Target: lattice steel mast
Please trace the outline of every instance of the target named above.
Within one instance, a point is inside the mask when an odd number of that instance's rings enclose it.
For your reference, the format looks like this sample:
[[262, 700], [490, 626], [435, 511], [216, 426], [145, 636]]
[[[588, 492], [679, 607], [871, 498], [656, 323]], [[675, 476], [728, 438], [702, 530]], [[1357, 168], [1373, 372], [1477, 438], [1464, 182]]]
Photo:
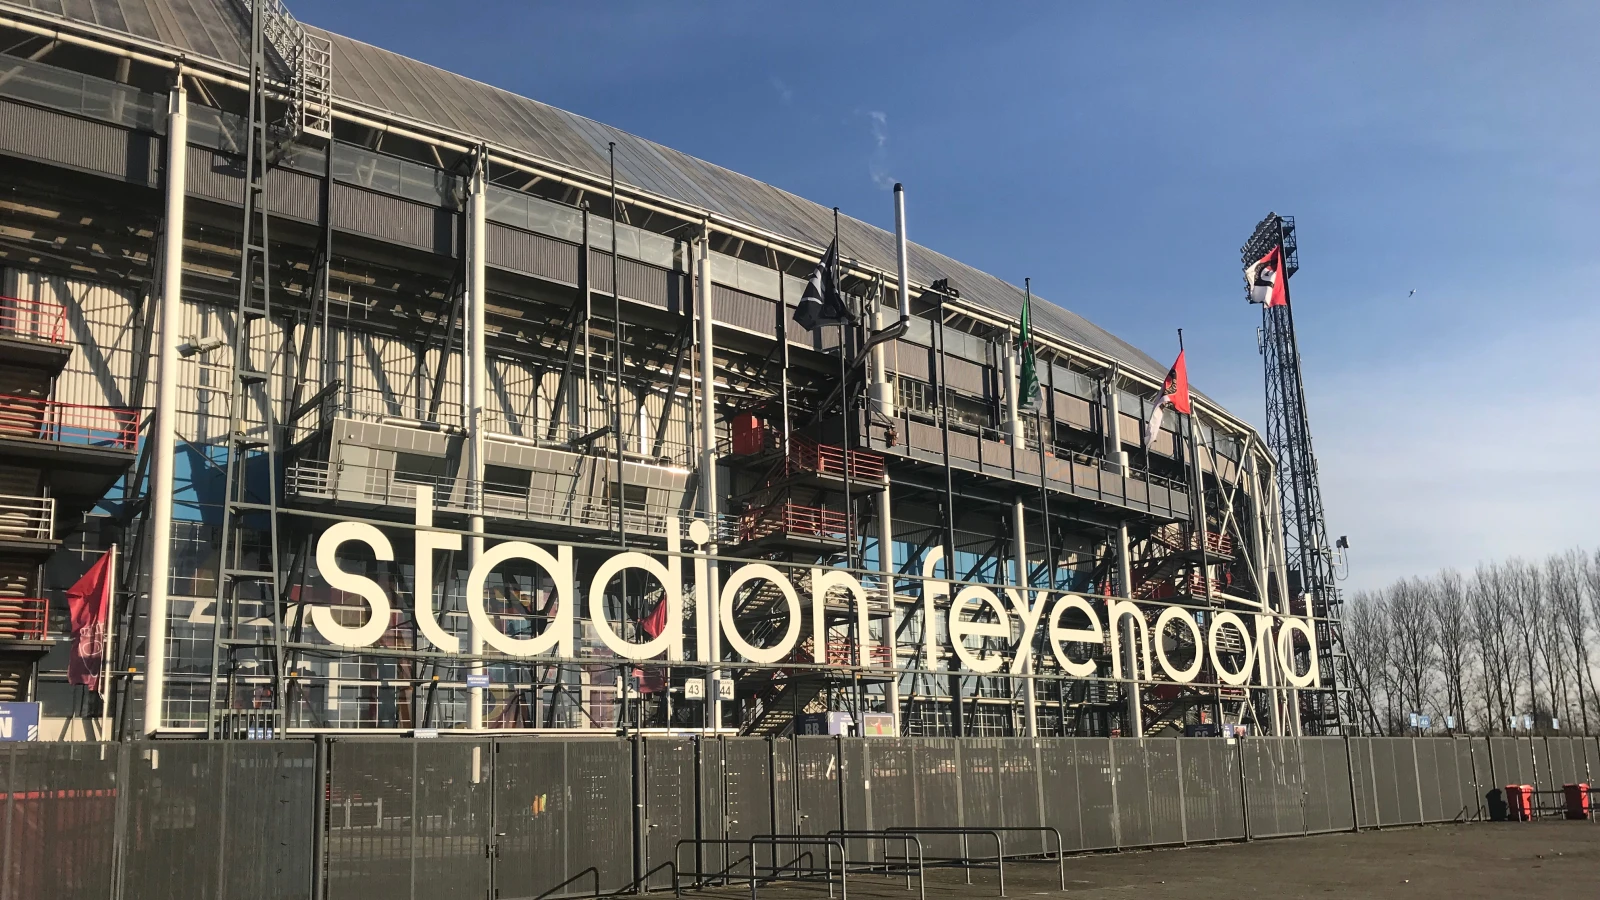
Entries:
[[[1277, 461], [1277, 470], [1291, 598], [1285, 598], [1287, 611], [1300, 612], [1304, 608], [1288, 602], [1304, 596], [1315, 618], [1322, 689], [1301, 693], [1302, 728], [1313, 733], [1343, 733], [1348, 722], [1357, 721], [1351, 708], [1350, 679], [1341, 626], [1342, 603], [1335, 581], [1332, 551], [1328, 540], [1316, 461], [1313, 449], [1289, 291], [1289, 279], [1299, 269], [1294, 219], [1271, 213], [1259, 223], [1241, 251], [1243, 265], [1249, 267], [1277, 248], [1280, 252], [1283, 305], [1264, 304], [1259, 343], [1265, 370], [1266, 440]], [[1252, 287], [1247, 277], [1247, 298]]]
[[[330, 56], [326, 40], [308, 35], [279, 0], [247, 0], [250, 23], [250, 63], [238, 296], [231, 359], [219, 559], [213, 613], [211, 678], [207, 688], [208, 732], [212, 737], [233, 737], [240, 727], [264, 727], [267, 736], [282, 737], [286, 725], [284, 635], [284, 610], [287, 594], [279, 531], [281, 433], [277, 418], [284, 408], [279, 354], [272, 346], [271, 332], [274, 322], [266, 176], [284, 146], [307, 134], [329, 139], [327, 151], [331, 155]], [[264, 610], [273, 630], [270, 643], [271, 703], [265, 715], [239, 716], [230, 713], [236, 700], [237, 650], [262, 643], [240, 637], [241, 606], [252, 601]], [[281, 106], [282, 118], [270, 117]]]

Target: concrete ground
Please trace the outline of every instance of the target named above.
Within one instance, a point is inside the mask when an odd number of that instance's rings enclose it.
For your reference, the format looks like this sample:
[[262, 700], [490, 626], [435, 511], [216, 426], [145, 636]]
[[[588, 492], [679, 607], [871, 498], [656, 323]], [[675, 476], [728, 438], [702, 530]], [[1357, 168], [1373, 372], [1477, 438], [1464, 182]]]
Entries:
[[[1434, 826], [1145, 851], [1092, 854], [1066, 859], [1067, 896], [1076, 900], [1119, 898], [1203, 900], [1247, 896], [1286, 898], [1350, 897], [1461, 900], [1465, 898], [1600, 898], [1600, 823], [1550, 821], [1533, 823], [1488, 823]], [[1038, 896], [1062, 896], [1055, 862], [1015, 861], [1006, 865], [1006, 895], [1015, 900]], [[996, 895], [993, 870], [974, 872], [971, 886], [960, 870], [938, 869], [928, 871], [927, 900], [975, 900]], [[850, 876], [850, 900], [916, 900], [917, 894], [879, 876]], [[822, 884], [786, 882], [761, 885], [758, 897], [776, 900], [818, 900], [828, 895]], [[749, 897], [748, 886], [719, 889], [706, 894], [729, 898]]]

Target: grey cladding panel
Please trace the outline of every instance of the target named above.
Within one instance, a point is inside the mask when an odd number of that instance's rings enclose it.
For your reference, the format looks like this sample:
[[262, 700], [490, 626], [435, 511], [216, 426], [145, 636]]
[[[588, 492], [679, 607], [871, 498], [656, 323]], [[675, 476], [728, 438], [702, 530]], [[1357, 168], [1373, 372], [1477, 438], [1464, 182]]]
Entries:
[[107, 176], [132, 183], [153, 186], [158, 183], [157, 166], [163, 152], [162, 141], [155, 137], [58, 113], [0, 100], [0, 153], [28, 158]]

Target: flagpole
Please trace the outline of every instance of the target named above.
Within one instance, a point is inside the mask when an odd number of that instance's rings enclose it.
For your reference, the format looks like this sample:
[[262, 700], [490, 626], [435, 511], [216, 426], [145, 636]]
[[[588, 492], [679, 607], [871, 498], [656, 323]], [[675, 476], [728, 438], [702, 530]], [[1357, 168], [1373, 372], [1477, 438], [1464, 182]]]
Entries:
[[[1194, 411], [1191, 400], [1191, 412], [1186, 416], [1190, 451], [1189, 459], [1192, 476], [1191, 484], [1195, 522], [1196, 545], [1200, 555], [1202, 582], [1209, 615], [1215, 606], [1213, 587], [1210, 573], [1207, 547], [1209, 532], [1204, 494], [1204, 477], [1198, 454], [1197, 429], [1197, 415]], [[1217, 724], [1221, 727], [1223, 716], [1220, 683], [1216, 689], [1216, 708]], [[1177, 330], [1180, 347], [1180, 358], [1184, 353], [1183, 328]]]
[[[838, 295], [842, 314], [839, 324], [839, 354], [841, 415], [843, 428], [844, 461], [843, 484], [845, 515], [846, 557], [846, 569], [854, 568], [854, 549], [853, 508], [851, 486], [850, 401], [848, 390], [847, 337], [850, 315], [845, 299], [840, 272], [839, 207], [833, 207], [834, 238], [833, 283]], [[821, 640], [822, 636], [814, 636], [813, 640]]]
[[[1050, 508], [1046, 464], [1044, 417], [1046, 402], [1042, 401], [1035, 404], [1036, 440], [1040, 472], [1040, 488], [1043, 523], [1043, 545], [1045, 549], [1047, 585], [1052, 592], [1056, 589], [1054, 560], [1050, 522]], [[1025, 278], [1025, 300], [1029, 329], [1028, 341], [1032, 341], [1031, 306], [1031, 278]], [[1054, 397], [1053, 370], [1049, 390], [1049, 402], [1053, 407]], [[1052, 446], [1054, 421], [1052, 408], [1051, 423], [1051, 440]], [[1035, 363], [1035, 373], [1036, 391], [1038, 385], [1036, 358]]]
[[105, 592], [105, 636], [102, 651], [101, 678], [98, 686], [101, 699], [99, 738], [102, 742], [107, 739], [109, 725], [110, 669], [114, 646], [115, 602], [115, 586], [117, 582], [117, 546], [114, 542], [108, 551], [109, 557]]

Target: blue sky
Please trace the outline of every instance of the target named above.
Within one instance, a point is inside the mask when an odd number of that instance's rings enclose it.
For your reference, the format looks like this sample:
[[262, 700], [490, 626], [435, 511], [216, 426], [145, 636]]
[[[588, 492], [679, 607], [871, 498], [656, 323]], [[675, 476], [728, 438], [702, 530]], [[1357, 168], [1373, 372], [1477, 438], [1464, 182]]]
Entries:
[[1600, 508], [1600, 417], [1593, 402], [1600, 270], [1600, 128], [1595, 93], [1600, 4], [1308, 5], [1000, 3], [426, 3], [413, 0], [293, 0], [301, 19], [630, 131], [891, 228], [890, 184], [905, 182], [912, 239], [1020, 284], [1021, 280], [1164, 360], [1176, 354], [1175, 328], [1184, 327], [1194, 383], [1258, 426], [1263, 414], [1257, 312], [1244, 304], [1237, 247], [1269, 209], [1298, 218], [1303, 269], [1292, 284], [1330, 531], [1352, 537], [1351, 587], [1492, 558], [1598, 544], [1593, 510]]

